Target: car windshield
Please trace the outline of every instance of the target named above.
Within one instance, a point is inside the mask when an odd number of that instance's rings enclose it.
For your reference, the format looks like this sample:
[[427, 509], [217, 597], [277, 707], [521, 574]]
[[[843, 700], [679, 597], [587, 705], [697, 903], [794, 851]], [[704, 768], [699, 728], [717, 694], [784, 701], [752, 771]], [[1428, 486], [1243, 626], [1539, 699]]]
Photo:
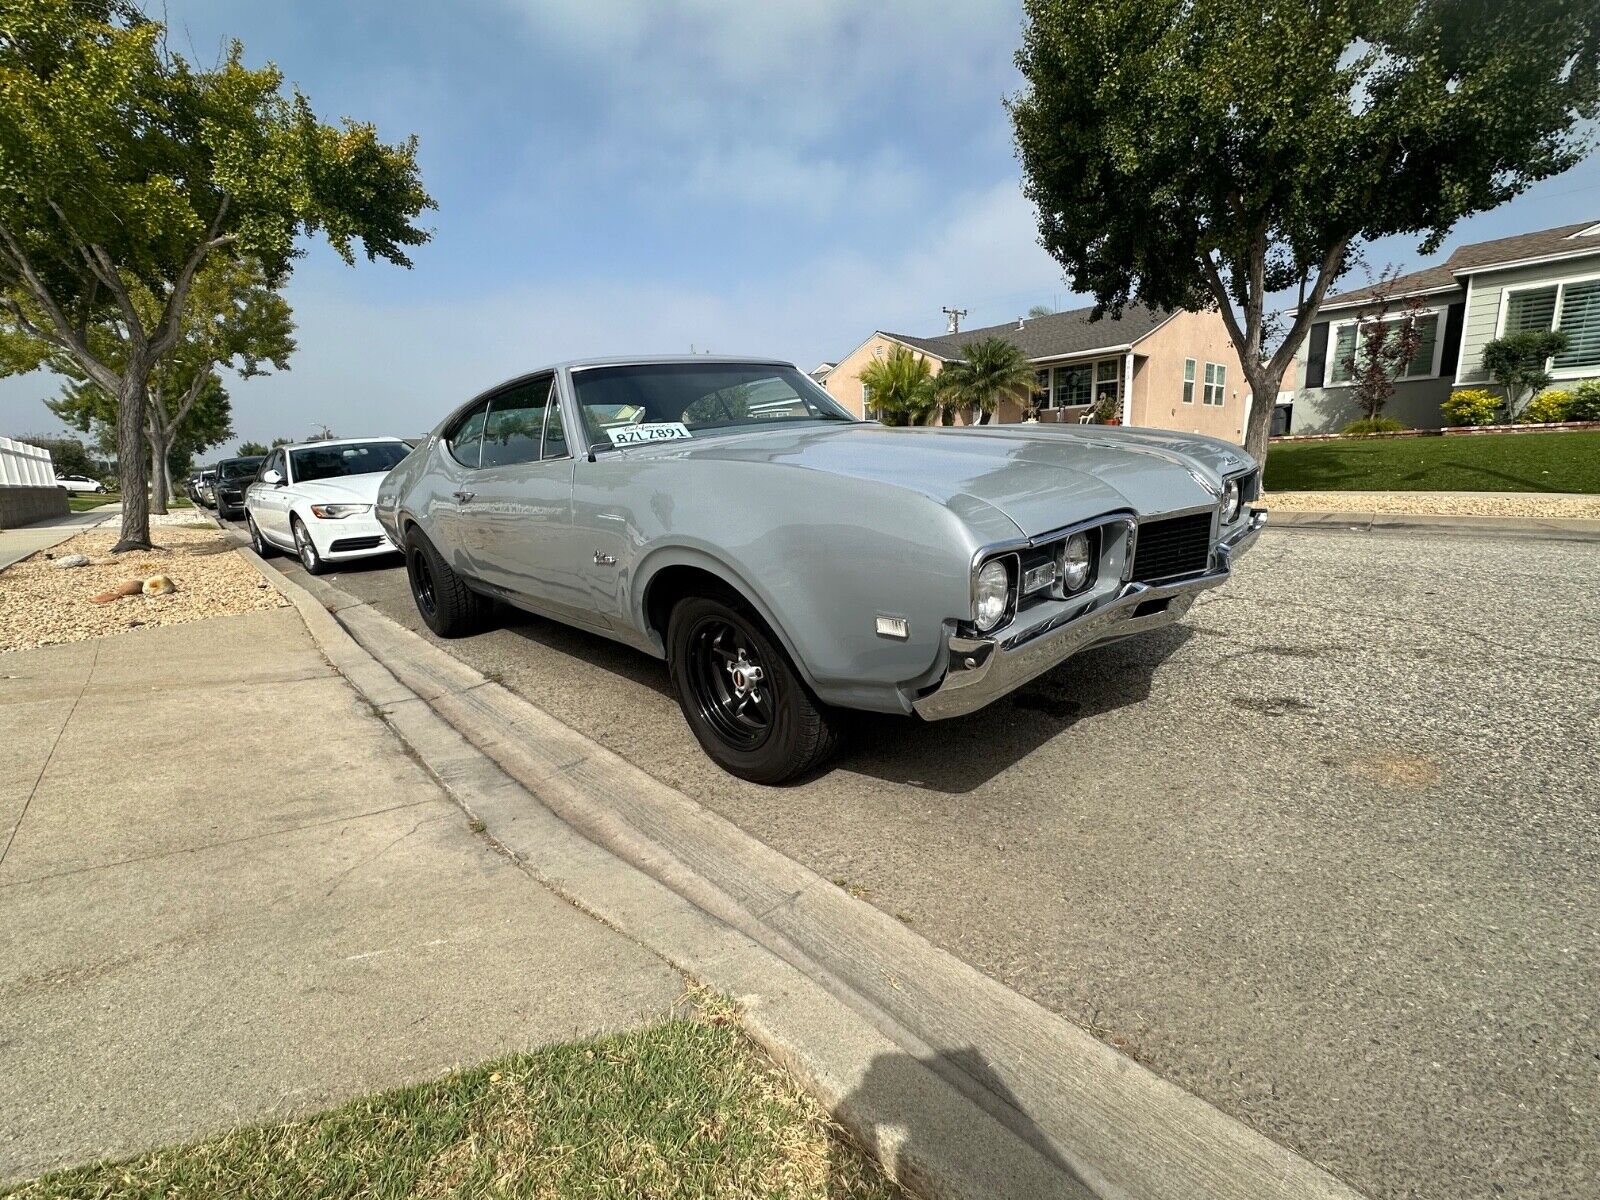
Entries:
[[404, 442], [374, 442], [337, 444], [297, 449], [289, 452], [294, 481], [301, 482], [338, 477], [388, 472], [409, 454], [409, 448]]
[[217, 469], [220, 476], [225, 479], [234, 480], [254, 477], [265, 456], [258, 456], [225, 461], [219, 465]]
[[855, 420], [812, 380], [793, 367], [750, 363], [658, 363], [577, 369], [573, 373], [575, 395], [593, 443], [625, 446], [693, 437], [701, 433], [815, 421], [851, 422]]

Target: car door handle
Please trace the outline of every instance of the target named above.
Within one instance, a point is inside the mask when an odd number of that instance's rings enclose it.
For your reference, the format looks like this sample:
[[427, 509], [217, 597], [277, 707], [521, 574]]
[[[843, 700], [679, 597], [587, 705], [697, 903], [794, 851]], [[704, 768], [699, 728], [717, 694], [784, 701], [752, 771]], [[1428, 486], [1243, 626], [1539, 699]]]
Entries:
[[468, 503], [473, 500], [475, 493], [470, 491], [457, 491], [452, 494], [460, 503]]

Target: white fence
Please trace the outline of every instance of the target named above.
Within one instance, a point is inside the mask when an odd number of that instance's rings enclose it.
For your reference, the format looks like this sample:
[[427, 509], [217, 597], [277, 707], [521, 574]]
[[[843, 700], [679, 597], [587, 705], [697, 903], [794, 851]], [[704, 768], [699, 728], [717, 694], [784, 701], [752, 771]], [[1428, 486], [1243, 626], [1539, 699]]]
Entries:
[[6, 438], [0, 437], [0, 487], [56, 487], [56, 477], [52, 460], [48, 451], [36, 446]]

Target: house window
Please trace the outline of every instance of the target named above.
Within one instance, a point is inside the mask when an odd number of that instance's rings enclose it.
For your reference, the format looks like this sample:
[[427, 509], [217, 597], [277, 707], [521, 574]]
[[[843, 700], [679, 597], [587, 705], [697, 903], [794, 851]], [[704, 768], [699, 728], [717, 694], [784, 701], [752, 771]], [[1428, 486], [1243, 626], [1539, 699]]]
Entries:
[[871, 387], [863, 382], [861, 386], [862, 407], [864, 419], [869, 420], [880, 420], [880, 415], [871, 399]]
[[1500, 334], [1506, 336], [1523, 332], [1557, 329], [1568, 334], [1568, 348], [1549, 361], [1551, 370], [1580, 372], [1600, 366], [1600, 278], [1586, 278], [1506, 291], [1502, 311]]
[[[1416, 327], [1420, 336], [1415, 352], [1395, 378], [1400, 379], [1426, 378], [1438, 375], [1439, 327], [1439, 312], [1434, 310], [1416, 315]], [[1333, 386], [1352, 383], [1348, 361], [1356, 351], [1359, 336], [1374, 325], [1374, 321], [1355, 319], [1334, 323], [1332, 331], [1333, 351], [1327, 366], [1327, 386]], [[1405, 318], [1390, 318], [1382, 323], [1385, 330], [1392, 328]]]
[[1093, 367], [1087, 364], [1055, 368], [1055, 394], [1057, 407], [1087, 406], [1090, 402], [1093, 384]]
[[1120, 398], [1120, 386], [1122, 361], [1118, 359], [1107, 359], [1096, 362], [1095, 373], [1094, 401], [1097, 405], [1102, 401], [1108, 399], [1115, 401]]
[[1033, 406], [1038, 409], [1046, 409], [1051, 407], [1051, 373], [1049, 369], [1036, 370], [1032, 399]]
[[1187, 404], [1194, 404], [1197, 365], [1197, 361], [1191, 358], [1184, 360], [1184, 373], [1182, 393], [1182, 403]]
[[1212, 406], [1224, 406], [1226, 396], [1226, 369], [1224, 364], [1206, 362], [1205, 367], [1202, 400], [1203, 405]]

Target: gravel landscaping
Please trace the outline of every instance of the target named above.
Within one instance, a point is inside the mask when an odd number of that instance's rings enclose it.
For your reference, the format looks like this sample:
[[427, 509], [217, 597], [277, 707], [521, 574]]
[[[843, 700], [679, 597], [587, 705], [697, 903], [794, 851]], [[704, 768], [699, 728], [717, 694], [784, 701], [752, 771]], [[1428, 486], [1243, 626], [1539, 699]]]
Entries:
[[[82, 534], [0, 572], [0, 653], [112, 635], [142, 626], [164, 626], [282, 606], [286, 603], [237, 553], [214, 525], [197, 521], [194, 515], [176, 515], [151, 520], [157, 550], [111, 555], [118, 533], [114, 522]], [[165, 594], [125, 596], [100, 605], [90, 599], [136, 580], [142, 582], [164, 576], [175, 590]], [[55, 565], [57, 561], [75, 554], [88, 557], [89, 564], [70, 568]]]
[[1600, 519], [1600, 495], [1583, 495], [1539, 493], [1385, 492], [1363, 491], [1274, 491], [1266, 494], [1262, 502], [1269, 510], [1406, 514], [1437, 514], [1539, 519], [1562, 518]]

